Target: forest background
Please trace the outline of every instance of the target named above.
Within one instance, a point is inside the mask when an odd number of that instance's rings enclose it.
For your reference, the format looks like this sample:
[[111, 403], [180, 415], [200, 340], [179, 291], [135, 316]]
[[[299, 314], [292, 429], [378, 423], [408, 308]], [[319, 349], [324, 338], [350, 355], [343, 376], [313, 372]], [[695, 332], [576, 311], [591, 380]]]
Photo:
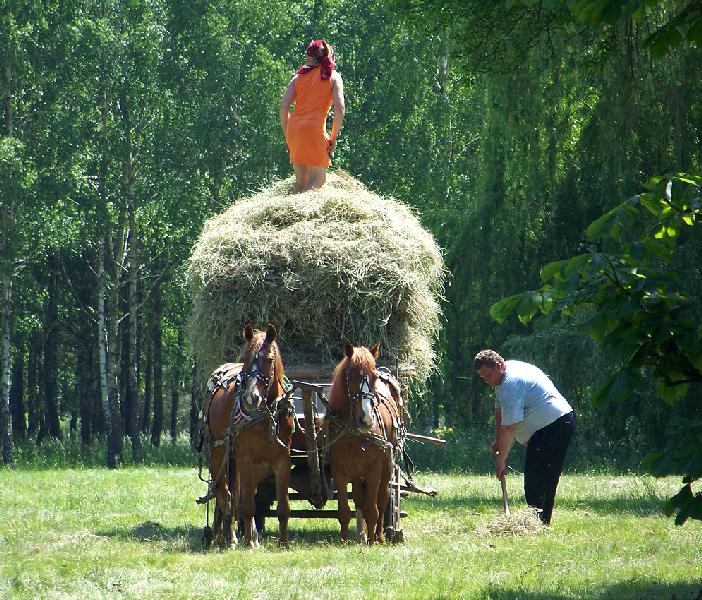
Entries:
[[[437, 429], [456, 442], [456, 453], [426, 456], [446, 467], [461, 465], [462, 455], [490, 442], [482, 433], [492, 417], [491, 393], [473, 374], [472, 359], [477, 350], [491, 346], [507, 357], [535, 362], [550, 375], [578, 412], [580, 465], [607, 463], [637, 470], [642, 454], [666, 447], [674, 419], [702, 420], [698, 382], [668, 404], [653, 387], [598, 403], [590, 400], [618, 367], [614, 355], [576, 327], [564, 322], [548, 328], [492, 319], [489, 310], [499, 299], [541, 286], [542, 265], [578, 255], [591, 243], [584, 232], [590, 223], [642, 188], [653, 175], [701, 171], [702, 51], [680, 39], [666, 38], [650, 51], [651, 34], [683, 12], [700, 10], [696, 2], [634, 2], [650, 6], [644, 15], [618, 14], [604, 27], [598, 15], [587, 22], [573, 18], [573, 2], [308, 1], [166, 0], [22, 2], [0, 1], [0, 82], [3, 111], [0, 144], [2, 351], [0, 375], [3, 462], [8, 465], [48, 444], [94, 456], [97, 446], [108, 467], [141, 458], [165, 439], [186, 439], [196, 418], [202, 384], [194, 374], [185, 333], [190, 309], [183, 268], [204, 221], [237, 200], [291, 173], [277, 115], [280, 97], [311, 39], [327, 38], [337, 49], [337, 66], [345, 81], [347, 114], [333, 162], [377, 192], [395, 197], [415, 209], [443, 249], [449, 272], [437, 369], [425, 394], [413, 400], [413, 429]], [[686, 294], [697, 299], [702, 291], [701, 239], [688, 235], [674, 260]]]

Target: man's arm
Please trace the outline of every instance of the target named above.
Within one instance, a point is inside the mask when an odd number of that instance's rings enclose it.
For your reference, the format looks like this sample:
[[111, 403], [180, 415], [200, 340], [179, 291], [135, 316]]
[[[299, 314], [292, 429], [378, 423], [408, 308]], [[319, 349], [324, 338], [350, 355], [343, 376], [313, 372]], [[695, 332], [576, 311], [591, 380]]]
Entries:
[[506, 425], [502, 425], [502, 415], [500, 406], [495, 406], [495, 440], [491, 446], [491, 450], [496, 457], [496, 475], [498, 479], [502, 478], [506, 470], [506, 460], [514, 441], [516, 428], [516, 424]]
[[506, 461], [512, 446], [515, 438], [516, 424], [504, 425], [500, 425], [496, 432], [496, 443], [497, 447], [496, 460], [496, 475], [498, 479], [502, 479], [506, 470]]

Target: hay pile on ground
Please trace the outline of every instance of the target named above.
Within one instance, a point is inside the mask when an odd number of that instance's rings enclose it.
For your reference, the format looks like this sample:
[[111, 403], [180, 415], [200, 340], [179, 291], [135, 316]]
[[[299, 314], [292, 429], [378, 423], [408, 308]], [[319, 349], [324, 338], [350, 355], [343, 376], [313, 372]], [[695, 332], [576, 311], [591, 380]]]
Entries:
[[538, 533], [544, 529], [544, 526], [538, 515], [538, 509], [529, 508], [522, 510], [514, 511], [509, 515], [502, 514], [487, 522], [482, 522], [477, 525], [475, 529], [476, 535], [483, 537], [488, 535], [493, 536], [514, 536], [532, 534]]
[[241, 342], [241, 330], [248, 321], [258, 328], [272, 322], [279, 330], [279, 339], [286, 364], [333, 365], [341, 356], [343, 339], [362, 346], [381, 341], [381, 364], [413, 363], [420, 378], [426, 377], [434, 366], [433, 342], [439, 330], [440, 307], [445, 271], [441, 253], [430, 233], [423, 229], [415, 215], [404, 205], [392, 199], [375, 195], [350, 175], [338, 171], [330, 174], [324, 188], [298, 195], [291, 194], [294, 178], [286, 179], [253, 196], [236, 201], [226, 212], [208, 220], [194, 248], [186, 274], [195, 307], [189, 327], [191, 342], [202, 367], [209, 370], [232, 357]]

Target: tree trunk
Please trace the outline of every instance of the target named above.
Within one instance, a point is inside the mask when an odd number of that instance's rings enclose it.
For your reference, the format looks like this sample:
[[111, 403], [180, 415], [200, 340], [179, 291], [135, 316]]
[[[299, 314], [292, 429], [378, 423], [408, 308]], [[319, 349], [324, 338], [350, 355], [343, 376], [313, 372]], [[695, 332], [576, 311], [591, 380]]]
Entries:
[[[9, 194], [3, 195], [0, 204], [0, 252], [2, 252], [0, 260], [0, 415], [0, 441], [3, 464], [9, 465], [12, 461], [12, 441], [10, 425], [10, 390], [11, 368], [11, 331], [12, 309], [12, 279], [14, 267], [13, 237], [15, 228], [15, 199]], [[4, 80], [2, 93], [5, 118], [2, 136], [13, 137], [12, 91], [11, 93], [12, 67], [8, 64], [3, 67]]]
[[2, 309], [0, 331], [0, 422], [3, 464], [8, 465], [12, 464], [12, 441], [10, 425], [10, 391], [11, 369], [11, 321], [12, 285], [10, 273], [3, 269], [2, 282]]
[[93, 403], [93, 382], [91, 372], [91, 367], [93, 364], [93, 354], [91, 348], [92, 344], [85, 343], [93, 338], [86, 329], [84, 323], [81, 328], [83, 334], [81, 337], [84, 343], [78, 345], [77, 352], [78, 365], [80, 434], [82, 447], [88, 447], [92, 439]]
[[75, 440], [77, 436], [78, 426], [78, 408], [79, 386], [78, 379], [74, 377], [73, 386], [69, 386], [68, 380], [64, 380], [62, 387], [62, 395], [63, 403], [60, 410], [67, 412], [70, 416], [69, 425], [69, 437], [71, 440]]
[[129, 375], [130, 357], [129, 337], [130, 319], [128, 300], [128, 288], [122, 286], [119, 297], [119, 314], [124, 315], [119, 321], [118, 330], [120, 354], [119, 375], [119, 392], [121, 415], [125, 435], [130, 436], [131, 426], [130, 420], [131, 412], [130, 402], [131, 402]]
[[51, 254], [47, 257], [48, 283], [47, 295], [48, 295], [45, 317], [44, 362], [42, 371], [44, 404], [47, 433], [51, 438], [62, 439], [62, 434], [60, 426], [58, 404], [58, 387], [57, 383], [58, 371], [58, 318], [57, 277], [56, 272], [57, 268], [55, 256]]
[[177, 434], [177, 418], [179, 407], [179, 392], [177, 384], [173, 383], [171, 390], [171, 402], [170, 425], [170, 432], [171, 442], [175, 442]]
[[179, 407], [179, 396], [181, 388], [181, 382], [183, 378], [181, 374], [183, 361], [182, 357], [183, 353], [183, 332], [179, 329], [178, 336], [177, 351], [173, 361], [173, 366], [171, 376], [171, 403], [170, 430], [171, 440], [175, 442], [177, 435], [177, 426]]
[[14, 440], [24, 440], [27, 436], [27, 428], [25, 416], [25, 385], [24, 371], [25, 363], [25, 338], [20, 338], [15, 341], [16, 352], [15, 353], [15, 359], [12, 366], [12, 381], [10, 391], [10, 398], [12, 425], [12, 433]]
[[116, 329], [118, 325], [114, 297], [114, 290], [107, 291], [105, 283], [105, 270], [103, 266], [106, 255], [111, 259], [107, 252], [108, 244], [106, 238], [103, 242], [103, 255], [99, 261], [98, 284], [98, 328], [101, 401], [104, 415], [107, 435], [107, 455], [106, 460], [108, 468], [116, 468], [122, 453], [122, 430], [120, 416], [116, 367], [114, 363], [116, 352], [110, 345], [115, 345], [117, 341]]
[[189, 415], [190, 419], [190, 426], [189, 430], [190, 434], [191, 445], [197, 442], [196, 437], [196, 430], [198, 425], [200, 409], [198, 377], [197, 378], [198, 372], [197, 364], [193, 362], [191, 370], [191, 376], [190, 411]]
[[134, 231], [134, 214], [130, 209], [130, 253], [129, 276], [129, 385], [130, 401], [128, 421], [130, 425], [128, 432], [131, 440], [134, 460], [141, 461], [142, 457], [141, 438], [140, 439], [142, 410], [140, 397], [138, 361], [138, 307], [137, 284], [138, 257]]
[[[152, 337], [153, 351], [153, 418], [151, 430], [151, 442], [154, 447], [158, 447], [160, 443], [163, 426], [163, 393], [162, 370], [162, 333], [161, 329], [162, 307], [162, 291], [160, 281], [157, 280], [153, 289]], [[158, 271], [158, 263], [156, 267]]]
[[95, 336], [95, 332], [91, 334], [90, 359], [90, 366], [88, 371], [89, 381], [88, 393], [90, 394], [90, 404], [89, 408], [91, 415], [90, 419], [92, 438], [96, 438], [100, 439], [105, 437], [107, 432], [105, 416], [101, 399], [101, 370], [99, 364], [99, 343]]
[[144, 400], [142, 426], [141, 430], [145, 434], [150, 433], [152, 421], [151, 417], [153, 390], [153, 355], [152, 350], [153, 344], [147, 340], [146, 351], [146, 361], [144, 373]]
[[41, 427], [40, 418], [40, 399], [38, 387], [38, 376], [40, 371], [41, 357], [41, 331], [35, 330], [30, 334], [29, 343], [29, 352], [27, 378], [27, 401], [28, 423], [28, 436], [33, 437], [37, 436]]

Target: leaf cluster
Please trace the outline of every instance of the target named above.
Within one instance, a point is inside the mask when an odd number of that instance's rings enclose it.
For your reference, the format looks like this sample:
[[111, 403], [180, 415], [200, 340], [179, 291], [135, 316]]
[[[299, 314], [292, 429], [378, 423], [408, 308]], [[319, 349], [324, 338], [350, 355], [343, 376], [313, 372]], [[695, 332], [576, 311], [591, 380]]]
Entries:
[[631, 18], [638, 22], [643, 21], [649, 13], [661, 8], [670, 8], [670, 14], [659, 27], [648, 36], [644, 42], [644, 47], [650, 48], [651, 57], [660, 58], [666, 55], [669, 51], [685, 42], [698, 48], [702, 47], [702, 5], [696, 1], [686, 1], [664, 2], [660, 0], [567, 0], [566, 4], [570, 7], [574, 15], [578, 20], [594, 25], [604, 24], [612, 25], [625, 18]]

